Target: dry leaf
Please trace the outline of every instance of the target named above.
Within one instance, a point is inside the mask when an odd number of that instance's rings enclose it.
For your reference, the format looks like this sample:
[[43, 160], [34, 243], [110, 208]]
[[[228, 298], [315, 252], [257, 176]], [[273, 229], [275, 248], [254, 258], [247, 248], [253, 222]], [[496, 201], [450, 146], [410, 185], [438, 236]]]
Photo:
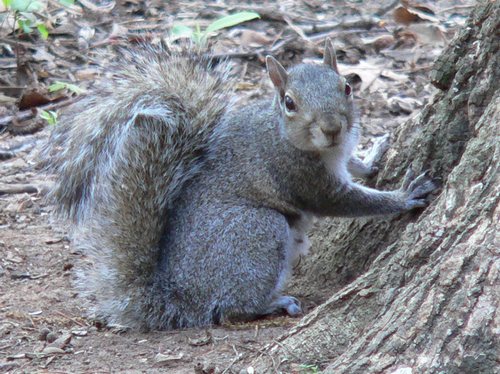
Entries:
[[403, 74], [397, 73], [391, 70], [387, 70], [387, 69], [381, 72], [381, 76], [401, 83], [408, 81], [408, 76], [405, 74]]
[[398, 6], [393, 12], [393, 17], [396, 22], [405, 25], [409, 25], [413, 23], [424, 22], [422, 21], [434, 22], [438, 23], [439, 19], [434, 15], [434, 11], [427, 7], [420, 4], [411, 4], [407, 2], [402, 1], [402, 5]]
[[99, 70], [95, 68], [85, 68], [87, 69], [82, 69], [75, 72], [75, 78], [78, 80], [94, 80], [99, 74]]
[[404, 25], [408, 25], [414, 22], [417, 22], [419, 18], [418, 17], [417, 15], [411, 12], [406, 8], [402, 6], [398, 6], [393, 12], [393, 17], [396, 22]]
[[238, 82], [235, 87], [236, 91], [246, 91], [255, 89], [259, 88], [259, 85], [256, 84], [251, 82]]
[[101, 6], [95, 5], [92, 1], [88, 0], [79, 0], [79, 3], [89, 10], [93, 12], [100, 13], [110, 13], [114, 8], [116, 4], [116, 2], [115, 1], [111, 1], [107, 4], [105, 4]]
[[0, 93], [0, 103], [1, 105], [10, 104], [14, 104], [17, 100], [16, 98], [4, 95], [5, 94]]
[[434, 44], [438, 43], [442, 45], [446, 43], [445, 33], [445, 29], [441, 26], [436, 24], [430, 23], [422, 23], [418, 24], [409, 25], [408, 29], [416, 35], [419, 42], [425, 44]]
[[83, 26], [78, 32], [78, 39], [77, 37], [79, 49], [83, 50], [88, 48], [90, 42], [93, 38], [95, 34], [95, 28], [88, 26]]
[[64, 333], [52, 343], [48, 346], [51, 347], [58, 348], [62, 349], [66, 347], [70, 342], [72, 338], [72, 337], [71, 333], [66, 332]]
[[118, 23], [113, 23], [111, 32], [109, 36], [110, 39], [117, 38], [126, 37], [128, 33], [128, 28], [122, 25], [116, 24]]
[[19, 110], [23, 110], [35, 107], [37, 107], [48, 103], [52, 101], [47, 95], [47, 91], [41, 91], [37, 88], [29, 89], [24, 92], [22, 96], [18, 105]]
[[395, 96], [388, 99], [388, 103], [389, 109], [392, 113], [400, 113], [409, 114], [413, 112], [416, 108], [422, 107], [422, 102], [414, 98], [406, 97]]
[[53, 54], [48, 51], [46, 46], [37, 46], [35, 53], [32, 56], [32, 60], [38, 62], [47, 62], [46, 68], [51, 69], [55, 68], [55, 58]]
[[44, 349], [43, 349], [42, 353], [45, 354], [65, 354], [66, 352], [64, 350], [57, 347], [53, 347], [49, 346]]
[[396, 48], [406, 48], [415, 46], [416, 43], [418, 38], [416, 34], [414, 32], [410, 31], [407, 29], [402, 29], [404, 30], [400, 30], [395, 33], [396, 39]]
[[388, 34], [386, 35], [379, 36], [372, 38], [364, 38], [362, 39], [365, 46], [373, 48], [376, 52], [385, 49], [394, 45], [395, 41], [395, 39], [393, 35]]
[[264, 32], [260, 32], [248, 29], [246, 29], [241, 31], [240, 42], [241, 45], [247, 47], [259, 47], [269, 45], [272, 43], [272, 39], [268, 38]]
[[[83, 337], [88, 335], [88, 331], [86, 330], [72, 330], [71, 333], [76, 336], [79, 337]], [[70, 270], [73, 266], [71, 264]]]
[[361, 81], [360, 91], [362, 92], [368, 89], [372, 92], [382, 89], [387, 89], [388, 83], [380, 79], [380, 76], [382, 72], [386, 67], [387, 62], [379, 58], [368, 58], [365, 60], [361, 60], [357, 65], [350, 65], [338, 64], [340, 72], [344, 75], [351, 74], [355, 74], [360, 77]]
[[201, 337], [191, 339], [190, 337], [188, 340], [188, 344], [194, 346], [201, 346], [209, 344], [213, 342], [212, 335], [207, 331], [205, 331], [205, 335]]
[[21, 353], [17, 354], [8, 356], [7, 357], [8, 360], [21, 359], [27, 358], [26, 357], [26, 353]]
[[184, 355], [181, 352], [179, 355], [175, 356], [171, 355], [167, 355], [160, 353], [158, 353], [155, 357], [154, 359], [155, 363], [160, 364], [165, 364], [169, 363], [173, 361], [177, 361], [182, 359]]

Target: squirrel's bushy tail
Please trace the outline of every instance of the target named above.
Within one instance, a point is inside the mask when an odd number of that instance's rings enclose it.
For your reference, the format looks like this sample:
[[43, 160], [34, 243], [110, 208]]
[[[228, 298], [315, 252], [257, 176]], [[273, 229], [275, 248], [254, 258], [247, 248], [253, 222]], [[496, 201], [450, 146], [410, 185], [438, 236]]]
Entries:
[[225, 62], [214, 67], [209, 58], [200, 53], [190, 51], [170, 52], [162, 48], [147, 47], [136, 51], [123, 51], [120, 60], [110, 69], [113, 76], [94, 89], [94, 93], [84, 98], [66, 112], [54, 130], [44, 152], [49, 171], [58, 177], [51, 196], [58, 206], [58, 210], [74, 222], [74, 245], [85, 250], [93, 263], [80, 280], [82, 287], [96, 297], [98, 313], [110, 322], [142, 327], [162, 328], [169, 324], [162, 312], [164, 307], [156, 271], [159, 258], [159, 243], [167, 221], [168, 208], [186, 182], [195, 176], [210, 155], [210, 147], [217, 133], [214, 129], [228, 108], [231, 88], [227, 75], [229, 69]]

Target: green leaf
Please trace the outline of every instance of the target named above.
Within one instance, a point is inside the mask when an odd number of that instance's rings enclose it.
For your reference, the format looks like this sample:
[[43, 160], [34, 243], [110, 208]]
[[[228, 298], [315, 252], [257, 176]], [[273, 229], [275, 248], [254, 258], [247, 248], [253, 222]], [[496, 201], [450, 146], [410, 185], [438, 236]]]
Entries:
[[19, 27], [23, 30], [24, 33], [29, 34], [32, 32], [31, 23], [29, 20], [25, 20], [19, 19], [18, 22]]
[[194, 30], [192, 38], [195, 43], [199, 45], [202, 44], [204, 36], [204, 33], [201, 32], [200, 25], [198, 24], [196, 24], [195, 30]]
[[74, 0], [59, 0], [58, 2], [62, 5], [68, 7], [72, 6], [73, 4], [74, 6]]
[[234, 26], [253, 19], [260, 18], [259, 14], [255, 12], [244, 11], [223, 17], [215, 21], [208, 26], [204, 33], [207, 35], [215, 31], [225, 28]]
[[10, 5], [12, 10], [22, 12], [35, 12], [40, 10], [43, 8], [43, 4], [39, 1], [33, 0], [11, 0], [11, 1]]
[[46, 120], [49, 125], [56, 125], [58, 116], [56, 112], [54, 111], [49, 111], [41, 110], [39, 114], [39, 115], [42, 119]]
[[49, 33], [45, 25], [43, 24], [38, 24], [37, 27], [37, 29], [40, 34], [42, 38], [43, 39], [47, 39], [49, 34]]
[[173, 26], [170, 32], [171, 36], [175, 39], [187, 37], [188, 38], [192, 38], [193, 34], [193, 30], [189, 27], [184, 25], [177, 25]]
[[52, 84], [48, 87], [50, 93], [51, 92], [56, 92], [62, 90], [66, 88], [66, 84], [64, 82], [60, 82], [58, 81]]
[[72, 92], [78, 95], [84, 92], [86, 91], [84, 89], [79, 87], [76, 85], [68, 83], [66, 83], [66, 89], [67, 89]]
[[10, 5], [12, 0], [2, 0], [5, 7], [8, 8]]
[[51, 92], [56, 92], [65, 89], [67, 89], [72, 92], [76, 94], [80, 94], [84, 92], [85, 90], [73, 84], [68, 83], [59, 81], [56, 81], [48, 87], [50, 93]]

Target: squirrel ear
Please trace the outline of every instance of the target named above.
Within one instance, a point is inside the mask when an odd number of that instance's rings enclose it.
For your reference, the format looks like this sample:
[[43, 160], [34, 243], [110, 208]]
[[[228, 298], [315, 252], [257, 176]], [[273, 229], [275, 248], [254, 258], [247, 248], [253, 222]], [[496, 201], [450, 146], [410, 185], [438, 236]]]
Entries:
[[323, 63], [331, 67], [336, 73], [340, 73], [338, 71], [336, 55], [335, 48], [334, 50], [333, 44], [330, 38], [327, 38], [325, 42], [325, 49]]
[[285, 94], [285, 88], [287, 81], [288, 75], [284, 67], [273, 57], [268, 55], [266, 58], [266, 64], [269, 76], [273, 84], [280, 94], [281, 97], [283, 98]]

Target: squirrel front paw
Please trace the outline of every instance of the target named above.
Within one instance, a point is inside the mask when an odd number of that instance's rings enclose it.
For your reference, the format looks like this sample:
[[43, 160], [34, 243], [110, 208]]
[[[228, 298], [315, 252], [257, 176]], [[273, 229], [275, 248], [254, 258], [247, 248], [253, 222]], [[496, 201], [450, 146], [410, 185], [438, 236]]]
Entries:
[[381, 160], [384, 155], [389, 148], [390, 142], [390, 135], [386, 134], [377, 138], [373, 141], [373, 145], [370, 151], [365, 158], [365, 163], [371, 171], [369, 176], [371, 177], [377, 174], [379, 170]]
[[428, 177], [428, 170], [415, 178], [415, 174], [410, 167], [407, 171], [403, 181], [403, 184], [400, 190], [405, 195], [405, 209], [409, 210], [420, 207], [424, 207], [428, 205], [428, 201], [427, 198], [429, 194], [436, 190], [437, 186], [432, 179]]
[[352, 156], [349, 162], [349, 170], [353, 176], [360, 178], [371, 178], [377, 175], [379, 171], [381, 161], [386, 151], [388, 150], [390, 142], [390, 135], [385, 135], [374, 139], [372, 148], [366, 153], [363, 161], [356, 156]]

